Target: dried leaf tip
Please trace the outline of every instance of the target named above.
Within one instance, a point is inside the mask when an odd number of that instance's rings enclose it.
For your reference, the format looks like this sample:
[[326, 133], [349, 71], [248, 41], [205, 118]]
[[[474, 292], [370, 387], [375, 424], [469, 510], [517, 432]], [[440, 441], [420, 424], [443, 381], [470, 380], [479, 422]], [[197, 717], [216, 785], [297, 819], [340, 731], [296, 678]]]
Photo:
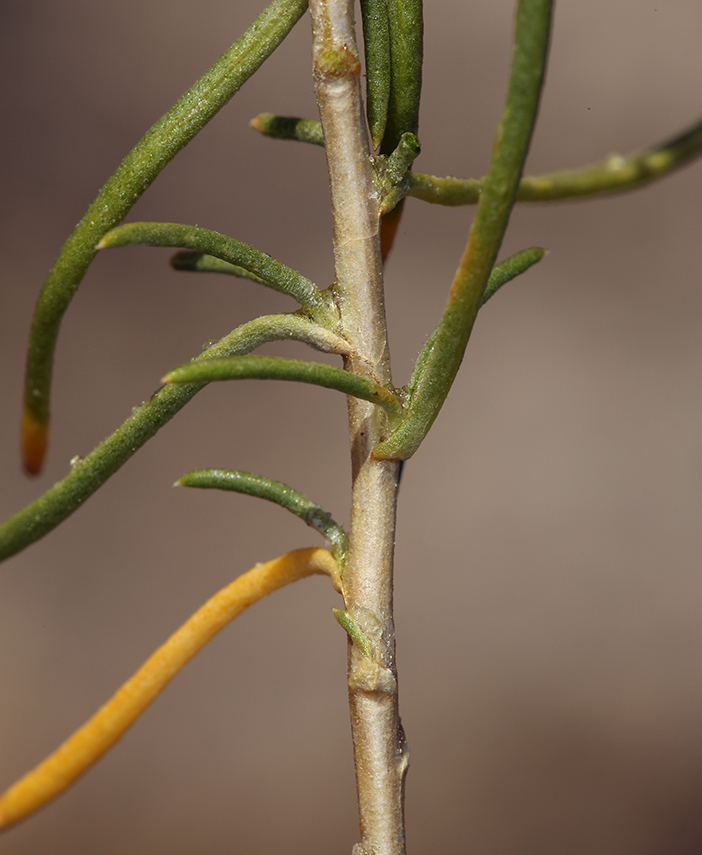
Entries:
[[48, 444], [48, 423], [37, 421], [29, 409], [25, 408], [22, 418], [21, 433], [21, 449], [24, 471], [31, 476], [35, 476], [39, 474], [42, 468]]

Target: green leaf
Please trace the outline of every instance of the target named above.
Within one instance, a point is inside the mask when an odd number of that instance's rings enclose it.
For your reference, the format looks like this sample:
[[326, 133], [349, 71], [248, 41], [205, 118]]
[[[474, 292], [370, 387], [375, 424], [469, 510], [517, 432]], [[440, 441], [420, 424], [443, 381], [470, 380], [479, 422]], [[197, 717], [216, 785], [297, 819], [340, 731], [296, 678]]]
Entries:
[[360, 4], [362, 21], [366, 75], [366, 105], [368, 122], [373, 146], [376, 150], [381, 144], [386, 128], [390, 95], [391, 75], [390, 26], [389, 21], [388, 0], [361, 0]]
[[[160, 389], [147, 401], [134, 409], [131, 416], [113, 433], [85, 457], [76, 461], [69, 474], [36, 500], [0, 525], [0, 561], [12, 556], [47, 534], [79, 508], [152, 437], [192, 399], [207, 383], [168, 385]], [[205, 350], [196, 360], [203, 360], [249, 353], [264, 343], [279, 340], [299, 340], [325, 352], [348, 354], [348, 343], [308, 319], [293, 314], [267, 316], [248, 322]]]
[[261, 283], [293, 298], [319, 322], [332, 326], [336, 319], [331, 304], [312, 282], [297, 272], [278, 261], [246, 244], [214, 231], [182, 224], [141, 222], [123, 225], [109, 231], [98, 244], [98, 249], [140, 245], [156, 247], [175, 247], [204, 253], [245, 269], [256, 276]]
[[387, 122], [380, 153], [388, 155], [397, 147], [402, 135], [407, 132], [417, 135], [422, 80], [423, 44], [423, 17], [422, 0], [387, 0], [390, 41], [390, 89]]
[[64, 245], [38, 299], [31, 328], [25, 379], [23, 429], [23, 452], [26, 470], [35, 475], [40, 470], [45, 454], [50, 416], [50, 391], [55, 347], [62, 319], [96, 253], [96, 246], [103, 235], [123, 219], [143, 193], [172, 159], [216, 114], [277, 48], [307, 9], [307, 0], [273, 0], [248, 29], [148, 132], [123, 161], [104, 186]]
[[170, 371], [163, 379], [163, 383], [197, 383], [244, 379], [281, 380], [300, 382], [333, 389], [378, 405], [392, 417], [400, 416], [402, 405], [397, 396], [383, 387], [342, 369], [324, 364], [276, 357], [246, 356], [196, 361]]
[[431, 348], [422, 358], [422, 375], [418, 380], [404, 417], [388, 439], [375, 448], [373, 455], [380, 459], [408, 459], [417, 449], [429, 430], [442, 406], [458, 370], [509, 220], [534, 126], [545, 69], [552, 12], [552, 0], [520, 0], [517, 4], [514, 44], [507, 95], [488, 173], [471, 228], [468, 242], [452, 285], [442, 319], [431, 342]]
[[[496, 266], [493, 270], [482, 298], [482, 306], [504, 285], [508, 283], [542, 259], [546, 253], [545, 249], [537, 248], [529, 248], [509, 257]], [[415, 364], [408, 388], [410, 406], [413, 397], [424, 378], [440, 329], [436, 328], [422, 350]]]
[[244, 268], [212, 256], [196, 251], [185, 250], [171, 256], [170, 263], [172, 268], [179, 271], [213, 273], [225, 274], [255, 282], [270, 287], [269, 283], [250, 271]]
[[413, 162], [421, 152], [421, 146], [420, 141], [415, 134], [407, 132], [402, 135], [396, 148], [387, 159], [385, 175], [386, 180], [392, 185], [397, 185], [404, 179]]
[[509, 257], [495, 266], [491, 274], [482, 297], [483, 306], [501, 287], [523, 273], [543, 258], [546, 252], [543, 248], [532, 247], [521, 251]]
[[247, 472], [216, 469], [206, 469], [191, 472], [183, 476], [175, 484], [179, 486], [206, 489], [217, 489], [245, 494], [276, 503], [298, 517], [321, 534], [329, 543], [335, 558], [341, 567], [348, 548], [348, 536], [341, 526], [336, 523], [329, 514], [302, 494], [282, 482], [270, 480]]
[[263, 135], [272, 138], [277, 139], [298, 141], [324, 147], [323, 133], [321, 123], [317, 121], [293, 117], [284, 117], [269, 113], [262, 113], [250, 122], [251, 127]]
[[363, 656], [380, 663], [393, 655], [389, 652], [387, 642], [384, 637], [382, 623], [374, 612], [367, 608], [353, 602], [347, 604], [346, 609], [333, 609], [334, 617], [347, 633], [352, 642], [359, 648]]
[[364, 657], [372, 658], [373, 654], [373, 647], [371, 641], [366, 635], [347, 610], [333, 608], [332, 611], [335, 618], [342, 628], [344, 629], [354, 645], [356, 645]]
[[[520, 180], [516, 202], [546, 202], [586, 198], [634, 190], [663, 177], [684, 166], [702, 155], [702, 120], [675, 137], [657, 145], [625, 155], [611, 154], [601, 161], [583, 166], [534, 176], [525, 176]], [[476, 179], [443, 178], [411, 172], [403, 189], [405, 195], [435, 204], [454, 206], [474, 204], [478, 202], [484, 181]]]

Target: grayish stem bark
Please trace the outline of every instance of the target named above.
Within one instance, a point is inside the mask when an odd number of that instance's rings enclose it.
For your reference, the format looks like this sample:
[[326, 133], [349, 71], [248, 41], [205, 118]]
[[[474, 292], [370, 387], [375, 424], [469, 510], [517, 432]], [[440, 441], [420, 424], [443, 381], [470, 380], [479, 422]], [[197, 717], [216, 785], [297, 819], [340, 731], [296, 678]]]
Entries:
[[[362, 840], [355, 848], [356, 855], [400, 855], [404, 854], [403, 784], [408, 758], [398, 714], [392, 591], [398, 463], [373, 460], [371, 451], [387, 434], [386, 416], [377, 408], [358, 399], [349, 399], [353, 488], [350, 548], [342, 583], [347, 610], [365, 636], [373, 655], [364, 655], [357, 645], [349, 644], [349, 696]], [[385, 385], [390, 381], [379, 236], [379, 215], [360, 89], [361, 69], [355, 39], [353, 5], [349, 0], [311, 0], [315, 84], [325, 142], [331, 190], [336, 279], [335, 287], [344, 334], [354, 348], [346, 363], [348, 370]]]

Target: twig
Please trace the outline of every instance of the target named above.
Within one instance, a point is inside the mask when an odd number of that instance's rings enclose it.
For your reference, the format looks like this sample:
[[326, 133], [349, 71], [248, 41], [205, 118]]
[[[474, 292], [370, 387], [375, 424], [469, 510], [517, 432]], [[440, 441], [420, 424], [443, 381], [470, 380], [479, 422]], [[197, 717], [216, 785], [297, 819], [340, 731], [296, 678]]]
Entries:
[[[408, 761], [398, 715], [392, 604], [393, 557], [398, 464], [371, 459], [372, 448], [387, 434], [387, 419], [382, 411], [356, 399], [348, 399], [353, 485], [349, 555], [342, 575], [346, 609], [380, 627], [371, 657], [355, 643], [349, 643], [349, 696], [362, 840], [355, 848], [356, 855], [401, 855], [405, 850], [403, 810], [403, 781]], [[337, 293], [343, 333], [356, 353], [346, 360], [346, 369], [382, 386], [391, 381], [387, 339], [380, 254], [378, 204], [374, 190], [369, 148], [362, 108], [360, 85], [361, 67], [356, 46], [352, 3], [347, 0], [311, 0], [314, 74], [330, 180]]]

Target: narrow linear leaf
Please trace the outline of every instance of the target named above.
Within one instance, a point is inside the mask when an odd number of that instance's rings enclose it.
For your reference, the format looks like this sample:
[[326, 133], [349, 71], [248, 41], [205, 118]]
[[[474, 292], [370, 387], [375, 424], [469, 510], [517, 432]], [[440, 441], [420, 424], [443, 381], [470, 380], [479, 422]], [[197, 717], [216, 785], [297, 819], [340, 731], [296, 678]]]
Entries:
[[[417, 134], [422, 80], [423, 46], [423, 13], [422, 0], [387, 0], [390, 26], [391, 81], [387, 123], [380, 151], [384, 155], [393, 155], [404, 133]], [[384, 264], [392, 249], [404, 208], [404, 201], [396, 202], [390, 211], [382, 215], [380, 227], [381, 255]]]
[[197, 383], [244, 379], [281, 380], [300, 382], [337, 390], [345, 394], [371, 402], [381, 407], [391, 416], [399, 416], [402, 406], [396, 395], [383, 387], [340, 368], [323, 364], [277, 357], [247, 356], [196, 361], [172, 370], [163, 379], [163, 383]]
[[[403, 134], [394, 152], [388, 158], [376, 157], [376, 166], [381, 197], [380, 210], [381, 218], [380, 236], [382, 261], [386, 260], [392, 247], [402, 213], [406, 191], [406, 179], [411, 169], [412, 164], [421, 151], [420, 140], [413, 134], [408, 132]], [[385, 159], [385, 172], [379, 164]]]
[[[204, 387], [206, 383], [168, 385], [160, 389], [147, 401], [133, 410], [131, 417], [91, 452], [76, 463], [65, 477], [40, 497], [0, 525], [0, 561], [10, 557], [46, 535], [78, 509], [124, 464]], [[204, 351], [197, 359], [203, 360], [249, 353], [264, 343], [279, 340], [299, 340], [323, 351], [348, 355], [348, 343], [306, 318], [295, 315], [273, 315], [260, 318], [243, 325]]]
[[371, 610], [357, 603], [349, 602], [344, 610], [340, 609], [333, 609], [334, 617], [345, 630], [354, 644], [358, 646], [364, 656], [379, 662], [386, 661], [389, 654], [388, 645], [383, 633], [383, 626], [377, 615]]
[[533, 247], [521, 251], [509, 257], [495, 266], [491, 274], [482, 297], [482, 306], [504, 285], [523, 273], [543, 258], [547, 252], [543, 248]]
[[[687, 165], [702, 155], [702, 120], [673, 138], [657, 145], [625, 155], [612, 154], [600, 161], [580, 167], [534, 176], [524, 176], [520, 182], [516, 202], [546, 202], [587, 198], [597, 195], [613, 194], [637, 189]], [[405, 195], [435, 204], [454, 206], [474, 204], [478, 202], [484, 181], [479, 179], [440, 178], [419, 173], [411, 173], [404, 188]]]
[[[508, 283], [542, 259], [547, 251], [541, 248], [529, 248], [509, 257], [495, 267], [492, 272], [482, 298], [482, 306], [504, 285]], [[417, 360], [408, 386], [410, 402], [420, 384], [423, 379], [432, 354], [439, 331], [438, 327], [432, 334], [422, 350]]]
[[415, 134], [408, 132], [402, 135], [396, 148], [387, 159], [385, 177], [388, 183], [393, 186], [399, 184], [405, 177], [412, 164], [421, 152], [421, 144], [419, 139]]
[[324, 147], [323, 133], [321, 123], [317, 121], [293, 117], [284, 117], [269, 113], [263, 113], [250, 121], [250, 126], [263, 135], [270, 138], [297, 141]]
[[333, 608], [332, 611], [335, 618], [340, 625], [346, 632], [354, 645], [356, 645], [364, 657], [372, 658], [373, 654], [373, 648], [371, 643], [364, 633], [361, 628], [354, 620], [347, 610]]
[[360, 4], [363, 30], [364, 51], [367, 83], [366, 88], [366, 104], [368, 123], [374, 150], [379, 147], [383, 139], [387, 121], [391, 82], [390, 26], [389, 21], [388, 0], [361, 0]]
[[225, 274], [240, 278], [249, 280], [269, 287], [268, 283], [255, 274], [244, 268], [203, 253], [195, 251], [185, 250], [174, 255], [170, 260], [171, 267], [179, 271], [213, 273]]
[[103, 235], [121, 221], [144, 192], [172, 159], [217, 113], [275, 50], [308, 8], [307, 0], [273, 0], [248, 29], [148, 132], [123, 161], [101, 190], [62, 248], [38, 299], [31, 328], [26, 367], [22, 440], [24, 465], [29, 474], [38, 474], [45, 456], [50, 416], [50, 391], [55, 347], [62, 319], [96, 253], [95, 247]]
[[403, 419], [387, 440], [375, 448], [374, 457], [391, 459], [408, 459], [416, 451], [436, 418], [457, 373], [509, 220], [534, 126], [545, 69], [552, 13], [552, 0], [520, 0], [517, 4], [513, 53], [507, 94], [488, 173], [471, 228], [467, 245], [452, 285], [442, 319], [433, 338], [430, 352], [424, 354], [422, 375], [417, 384]]
[[445, 206], [459, 206], [477, 204], [483, 187], [484, 179], [463, 179], [452, 177], [439, 177], [418, 172], [413, 172], [407, 177], [404, 189], [406, 197], [415, 198], [433, 204]]
[[278, 261], [246, 244], [214, 231], [194, 226], [180, 224], [139, 222], [119, 226], [105, 234], [98, 245], [98, 249], [140, 245], [156, 247], [173, 247], [200, 252], [245, 269], [252, 273], [264, 284], [293, 298], [319, 322], [333, 323], [334, 318], [331, 306], [322, 293], [310, 280]]
[[422, 0], [387, 0], [390, 44], [390, 87], [387, 122], [380, 153], [390, 155], [397, 146], [402, 135], [407, 132], [417, 135], [422, 79], [423, 45], [423, 17]]
[[191, 472], [183, 476], [177, 481], [175, 485], [196, 488], [225, 490], [257, 497], [277, 504], [294, 514], [322, 535], [331, 546], [335, 558], [341, 566], [348, 547], [348, 536], [341, 526], [336, 523], [331, 516], [318, 505], [285, 483], [264, 478], [260, 476], [242, 471], [214, 469], [205, 469]]
[[254, 567], [212, 597], [180, 627], [98, 711], [51, 755], [6, 791], [0, 799], [0, 831], [5, 829], [27, 817], [64, 792], [110, 750], [190, 660], [236, 617], [252, 605], [282, 587], [312, 575], [329, 575], [333, 582], [338, 576], [338, 566], [328, 551], [323, 549], [300, 549]]

